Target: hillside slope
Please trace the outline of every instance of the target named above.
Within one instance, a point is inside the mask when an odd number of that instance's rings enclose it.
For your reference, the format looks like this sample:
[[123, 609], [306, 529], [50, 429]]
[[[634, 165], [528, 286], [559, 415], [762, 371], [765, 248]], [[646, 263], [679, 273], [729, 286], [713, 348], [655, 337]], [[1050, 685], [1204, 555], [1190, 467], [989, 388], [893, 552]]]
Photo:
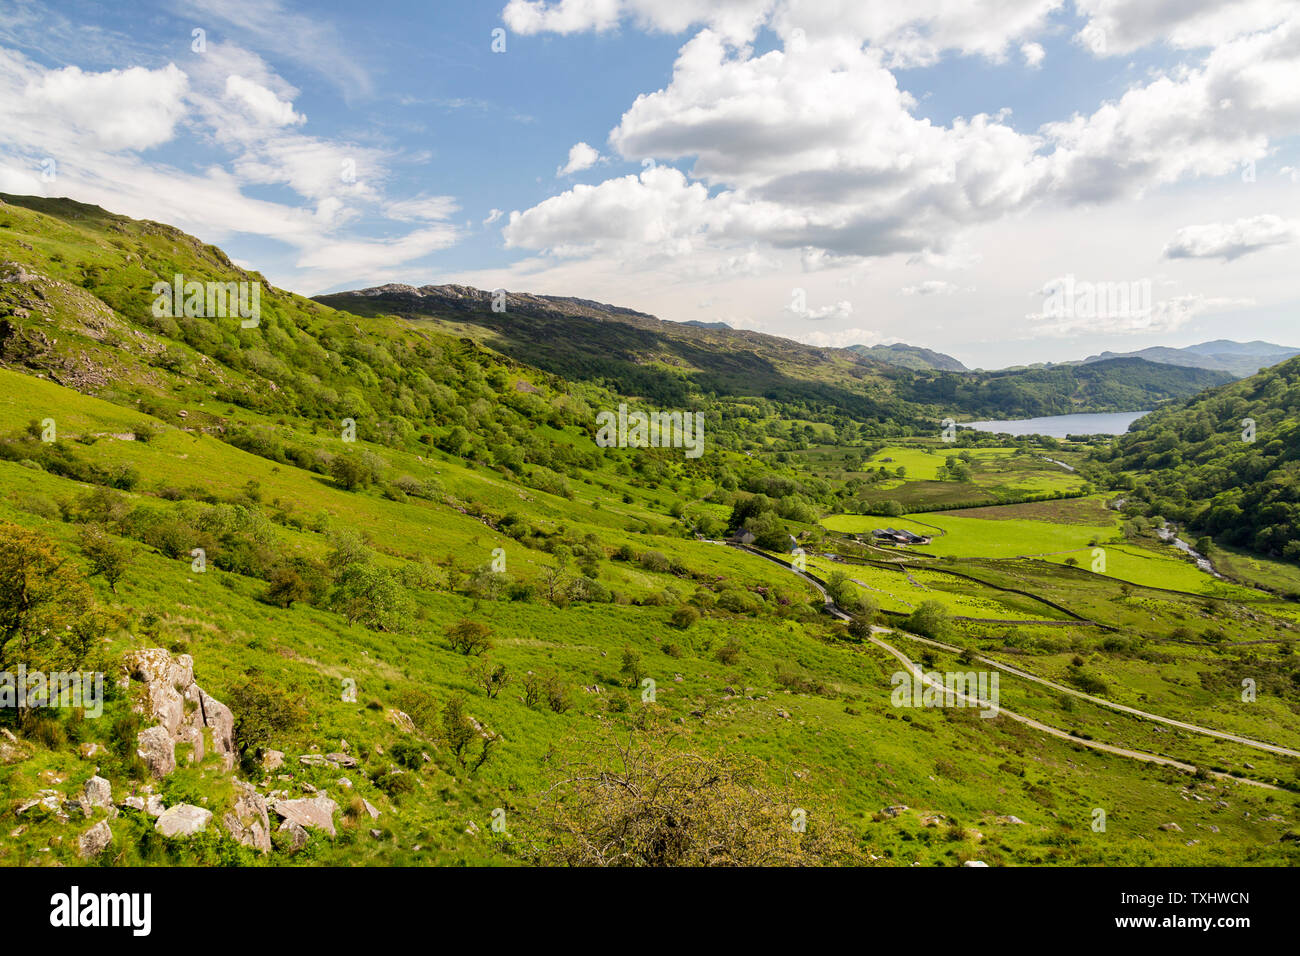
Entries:
[[1181, 405], [1142, 418], [1118, 444], [1113, 462], [1128, 473], [1135, 508], [1183, 523], [1193, 531], [1266, 554], [1300, 562], [1300, 358], [1293, 358], [1236, 383], [1210, 390]]

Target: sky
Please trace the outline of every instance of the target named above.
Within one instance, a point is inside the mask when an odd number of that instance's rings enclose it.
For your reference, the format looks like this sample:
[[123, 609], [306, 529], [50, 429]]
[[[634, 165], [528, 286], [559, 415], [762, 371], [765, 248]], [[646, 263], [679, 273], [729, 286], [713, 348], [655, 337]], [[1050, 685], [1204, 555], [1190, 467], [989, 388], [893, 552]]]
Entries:
[[101, 3], [0, 0], [0, 192], [76, 198], [122, 214], [170, 223], [226, 250], [236, 262], [304, 296], [383, 284], [454, 284], [601, 300], [678, 321], [722, 322], [823, 346], [909, 342], [987, 369], [1221, 338], [1300, 343], [1300, 0], [386, 0], [380, 3], [213, 0]]

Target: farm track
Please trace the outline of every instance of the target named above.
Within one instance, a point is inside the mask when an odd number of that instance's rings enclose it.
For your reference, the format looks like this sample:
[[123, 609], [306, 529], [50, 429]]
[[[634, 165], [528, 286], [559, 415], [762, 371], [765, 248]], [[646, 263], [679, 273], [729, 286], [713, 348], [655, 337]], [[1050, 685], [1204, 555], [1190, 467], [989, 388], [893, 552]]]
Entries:
[[[998, 669], [1107, 708], [1193, 732], [1218, 738], [1286, 756], [1300, 757], [1300, 752], [1160, 716], [1094, 697], [987, 658], [975, 658]], [[1197, 772], [1200, 768], [1173, 758], [1084, 739], [1055, 727], [999, 707], [998, 713], [1039, 731], [1080, 746], [1149, 763], [1171, 767], [1188, 772]], [[962, 649], [903, 631], [873, 626], [871, 642], [903, 663], [907, 670], [928, 686], [937, 686], [904, 652], [881, 639], [876, 635], [894, 633], [950, 652], [961, 653]], [[821, 595], [827, 612], [840, 620], [850, 620], [851, 616], [837, 605], [830, 597], [823, 582], [813, 575], [798, 570], [785, 561], [746, 545], [729, 544], [734, 547], [790, 570], [814, 586]], [[1278, 791], [1284, 789], [1273, 784], [1220, 771], [1205, 771], [1212, 777]], [[958, 694], [963, 700], [973, 705], [987, 707], [987, 703]]]

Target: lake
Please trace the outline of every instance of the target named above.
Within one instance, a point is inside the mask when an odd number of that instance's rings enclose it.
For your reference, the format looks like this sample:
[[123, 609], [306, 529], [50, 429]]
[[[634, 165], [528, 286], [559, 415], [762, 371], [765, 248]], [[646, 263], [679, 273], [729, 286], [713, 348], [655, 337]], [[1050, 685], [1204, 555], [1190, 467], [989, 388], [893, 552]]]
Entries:
[[1015, 436], [1037, 434], [1063, 439], [1068, 435], [1091, 435], [1095, 434], [1116, 435], [1125, 433], [1131, 423], [1149, 413], [1148, 411], [1133, 412], [1093, 414], [1074, 414], [1005, 421], [991, 421], [958, 423], [962, 426], [988, 432], [1007, 433]]

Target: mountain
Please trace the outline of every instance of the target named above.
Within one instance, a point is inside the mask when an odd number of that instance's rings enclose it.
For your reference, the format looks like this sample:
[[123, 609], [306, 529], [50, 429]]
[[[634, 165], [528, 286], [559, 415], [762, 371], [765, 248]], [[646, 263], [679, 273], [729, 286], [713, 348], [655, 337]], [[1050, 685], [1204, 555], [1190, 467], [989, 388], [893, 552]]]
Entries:
[[925, 369], [960, 372], [968, 370], [960, 361], [948, 355], [923, 348], [899, 343], [887, 345], [866, 346], [861, 344], [849, 346], [847, 350], [891, 364], [912, 369]]
[[665, 405], [679, 405], [708, 394], [730, 398], [758, 397], [801, 406], [803, 416], [826, 422], [848, 415], [881, 423], [883, 435], [889, 428], [928, 427], [937, 412], [897, 399], [893, 382], [910, 373], [841, 349], [825, 349], [754, 331], [667, 321], [633, 310], [576, 299], [511, 292], [494, 303], [492, 292], [453, 285], [388, 285], [315, 297], [318, 302], [336, 309], [468, 337], [503, 354], [572, 380], [605, 384], [613, 390]]
[[1261, 369], [1274, 365], [1300, 354], [1299, 349], [1258, 341], [1240, 343], [1229, 340], [1216, 340], [1182, 348], [1154, 347], [1127, 353], [1106, 352], [1083, 359], [1084, 364], [1123, 358], [1140, 358], [1152, 362], [1227, 372], [1239, 379], [1252, 375]]
[[1133, 511], [1179, 522], [1194, 532], [1269, 555], [1300, 562], [1300, 360], [1299, 356], [1266, 369], [1246, 379], [1201, 393], [1182, 404], [1143, 417], [1116, 445], [1113, 461], [1126, 475]]
[[689, 320], [681, 323], [685, 325], [715, 330], [726, 329], [732, 328], [728, 323], [720, 321], [712, 322], [705, 322], [697, 320]]
[[1025, 367], [987, 372], [943, 373], [921, 373], [895, 384], [895, 393], [906, 401], [948, 408], [955, 414], [996, 418], [1025, 418], [1085, 412], [1113, 412], [1145, 410], [1190, 397], [1203, 389], [1232, 380], [1227, 372], [1158, 364], [1138, 358], [1120, 358], [1083, 365], [1068, 364]]

